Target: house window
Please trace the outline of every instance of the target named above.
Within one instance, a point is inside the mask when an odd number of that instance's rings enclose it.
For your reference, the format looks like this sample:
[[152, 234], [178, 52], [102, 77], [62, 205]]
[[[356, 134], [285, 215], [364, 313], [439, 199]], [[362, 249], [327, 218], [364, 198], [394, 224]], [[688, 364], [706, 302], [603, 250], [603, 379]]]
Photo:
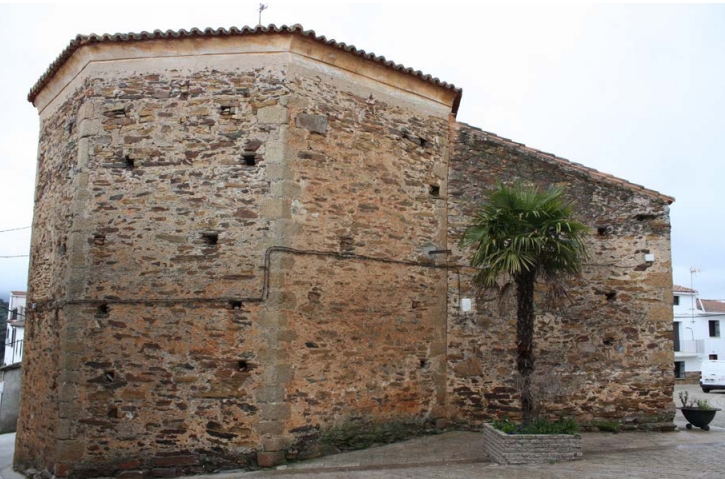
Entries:
[[679, 379], [683, 379], [686, 377], [685, 372], [685, 362], [683, 361], [678, 361], [674, 363], [675, 365], [675, 378]]
[[716, 354], [710, 354], [708, 359], [711, 360], [716, 360], [718, 359], [718, 355]]
[[680, 303], [680, 297], [678, 295], [674, 295], [673, 300], [673, 305], [678, 306]]
[[674, 322], [673, 332], [674, 338], [674, 351], [678, 353], [681, 349], [680, 334], [680, 322]]
[[712, 337], [720, 337], [720, 321], [718, 320], [710, 320], [709, 323], [709, 336]]

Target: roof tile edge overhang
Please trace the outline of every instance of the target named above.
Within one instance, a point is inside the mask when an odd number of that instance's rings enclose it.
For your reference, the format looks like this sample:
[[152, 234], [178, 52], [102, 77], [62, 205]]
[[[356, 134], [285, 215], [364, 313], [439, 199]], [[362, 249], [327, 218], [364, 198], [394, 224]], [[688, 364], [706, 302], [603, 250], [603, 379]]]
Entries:
[[673, 292], [687, 293], [694, 294], [698, 293], [698, 291], [693, 289], [682, 286], [675, 284], [673, 286]]
[[152, 40], [215, 37], [227, 37], [287, 33], [292, 34], [347, 52], [363, 59], [397, 72], [417, 78], [422, 81], [453, 92], [455, 96], [452, 106], [452, 113], [456, 116], [462, 96], [462, 89], [430, 75], [394, 62], [385, 58], [332, 39], [328, 39], [324, 36], [319, 36], [312, 30], [305, 30], [301, 25], [297, 24], [291, 26], [283, 25], [279, 27], [273, 24], [268, 26], [246, 27], [238, 28], [233, 26], [228, 30], [224, 28], [213, 29], [209, 28], [202, 30], [195, 28], [188, 31], [183, 29], [177, 31], [169, 30], [164, 31], [156, 30], [152, 32], [104, 34], [77, 35], [49, 67], [31, 89], [27, 97], [28, 101], [34, 104], [37, 96], [76, 51], [87, 45], [107, 43], [139, 42]]

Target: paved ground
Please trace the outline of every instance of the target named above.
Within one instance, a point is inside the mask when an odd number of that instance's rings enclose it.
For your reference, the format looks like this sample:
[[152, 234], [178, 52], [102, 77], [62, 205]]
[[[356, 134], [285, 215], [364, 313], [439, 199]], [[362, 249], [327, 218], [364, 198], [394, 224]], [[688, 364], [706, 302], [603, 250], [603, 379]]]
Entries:
[[685, 421], [679, 421], [677, 433], [627, 433], [615, 434], [587, 433], [583, 435], [584, 459], [572, 462], [529, 466], [501, 466], [491, 463], [483, 453], [480, 433], [456, 432], [414, 440], [403, 443], [303, 462], [272, 471], [262, 471], [235, 475], [240, 479], [276, 477], [289, 477], [293, 479], [372, 478], [474, 478], [497, 479], [639, 479], [724, 478], [725, 468], [719, 461], [725, 454], [725, 428], [713, 427], [707, 432], [698, 429], [689, 431], [684, 428]]
[[584, 458], [578, 461], [532, 466], [500, 466], [490, 462], [483, 452], [483, 434], [470, 432], [453, 432], [371, 449], [332, 456], [297, 463], [271, 470], [229, 475], [241, 479], [287, 477], [291, 479], [334, 478], [371, 479], [419, 478], [423, 479], [454, 478], [521, 479], [677, 479], [684, 478], [725, 479], [725, 466], [720, 459], [725, 456], [725, 390], [704, 394], [696, 384], [677, 387], [674, 398], [679, 406], [678, 391], [687, 391], [692, 399], [707, 399], [715, 407], [723, 408], [712, 423], [710, 431], [686, 430], [684, 418], [678, 410], [675, 421], [679, 431], [670, 433], [583, 433]]
[[[725, 478], [725, 465], [721, 462], [725, 455], [725, 410], [717, 414], [710, 431], [686, 430], [684, 419], [678, 411], [675, 421], [679, 431], [668, 433], [583, 433], [584, 458], [578, 461], [532, 466], [501, 466], [491, 463], [483, 452], [483, 438], [480, 432], [453, 432], [365, 450], [300, 462], [272, 470], [230, 473], [196, 477], [191, 479], [255, 479], [259, 478], [322, 479], [345, 478], [356, 479], [451, 478], [518, 479], [676, 479], [684, 478], [719, 479]], [[15, 434], [0, 435], [0, 479], [23, 479], [8, 467], [12, 456]], [[680, 390], [687, 390], [691, 397], [709, 399], [712, 406], [725, 408], [725, 391], [705, 394], [695, 385], [678, 387], [675, 398]]]
[[16, 479], [23, 478], [23, 476], [17, 473], [12, 470], [12, 462], [14, 451], [14, 447], [16, 434], [14, 432], [9, 434], [4, 434], [0, 435], [0, 479]]

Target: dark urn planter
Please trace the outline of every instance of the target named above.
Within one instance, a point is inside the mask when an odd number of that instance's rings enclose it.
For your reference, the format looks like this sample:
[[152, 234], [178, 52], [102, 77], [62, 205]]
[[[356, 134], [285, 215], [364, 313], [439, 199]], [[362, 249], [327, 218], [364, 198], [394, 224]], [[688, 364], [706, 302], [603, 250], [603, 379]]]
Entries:
[[682, 411], [683, 415], [688, 422], [686, 426], [687, 429], [692, 429], [693, 426], [698, 427], [706, 431], [710, 429], [709, 424], [714, 418], [717, 411], [722, 410], [718, 408], [707, 409], [683, 407], [677, 407]]

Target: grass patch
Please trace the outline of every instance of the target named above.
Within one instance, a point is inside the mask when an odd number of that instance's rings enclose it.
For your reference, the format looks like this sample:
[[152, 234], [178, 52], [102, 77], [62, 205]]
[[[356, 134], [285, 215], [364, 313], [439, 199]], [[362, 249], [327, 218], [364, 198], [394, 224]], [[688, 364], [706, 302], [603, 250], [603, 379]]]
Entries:
[[611, 432], [615, 433], [620, 432], [621, 428], [621, 424], [619, 422], [610, 420], [601, 420], [599, 421], [594, 421], [591, 425], [596, 428], [600, 431], [605, 432]]
[[343, 451], [364, 449], [374, 445], [389, 444], [418, 436], [427, 432], [420, 424], [389, 422], [391, 423], [363, 424], [351, 422], [336, 427], [322, 433], [320, 443], [334, 446]]
[[518, 424], [506, 417], [501, 420], [493, 421], [493, 427], [507, 434], [575, 434], [580, 430], [578, 425], [572, 418], [561, 418], [553, 422], [542, 418], [535, 420], [529, 425]]

